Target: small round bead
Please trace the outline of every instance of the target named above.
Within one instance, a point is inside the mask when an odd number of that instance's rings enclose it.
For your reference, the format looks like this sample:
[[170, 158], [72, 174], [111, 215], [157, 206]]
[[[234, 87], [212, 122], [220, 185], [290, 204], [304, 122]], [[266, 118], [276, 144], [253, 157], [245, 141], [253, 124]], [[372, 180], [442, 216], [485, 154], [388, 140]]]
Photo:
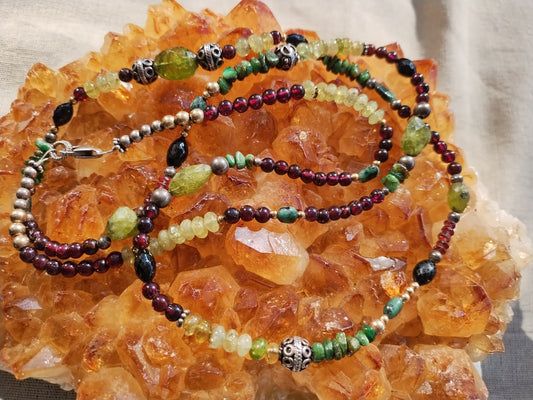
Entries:
[[361, 204], [363, 210], [366, 211], [370, 210], [373, 206], [374, 203], [371, 198], [367, 196], [364, 196], [360, 198], [359, 201]]
[[142, 293], [145, 298], [151, 300], [160, 292], [160, 288], [158, 284], [155, 282], [148, 282], [143, 285], [142, 289]]
[[19, 256], [22, 261], [27, 263], [31, 263], [34, 260], [37, 255], [37, 251], [35, 248], [31, 247], [25, 247], [20, 250]]
[[454, 223], [458, 223], [461, 217], [459, 213], [455, 212], [450, 212], [448, 215], [448, 220]]
[[197, 108], [190, 111], [190, 120], [194, 123], [201, 123], [204, 121], [205, 117], [204, 111], [199, 108]]
[[208, 105], [205, 109], [204, 112], [204, 116], [207, 121], [212, 121], [217, 119], [219, 114], [218, 108], [216, 106], [212, 105]]
[[339, 182], [339, 178], [338, 174], [334, 172], [331, 172], [326, 175], [326, 183], [330, 186], [334, 186], [338, 184]]
[[110, 247], [111, 243], [111, 239], [110, 238], [106, 236], [102, 236], [97, 240], [97, 244], [98, 248], [102, 249], [106, 249]]
[[433, 279], [436, 273], [436, 266], [432, 261], [428, 260], [423, 260], [418, 263], [415, 267], [413, 271], [413, 280], [420, 285], [424, 285], [430, 283]]
[[30, 240], [27, 235], [21, 234], [19, 234], [13, 238], [13, 247], [18, 250], [19, 250], [30, 245]]
[[271, 172], [273, 171], [275, 166], [275, 162], [273, 159], [269, 158], [264, 158], [262, 161], [260, 166], [263, 172]]
[[181, 110], [183, 111], [180, 111], [176, 114], [174, 119], [175, 123], [181, 126], [185, 126], [188, 124], [189, 124], [190, 119], [190, 115], [188, 112]]
[[218, 156], [213, 159], [210, 164], [212, 171], [215, 175], [222, 175], [226, 173], [229, 169], [229, 164], [226, 158], [224, 157]]
[[427, 83], [423, 82], [423, 83], [418, 84], [415, 89], [416, 89], [416, 92], [420, 94], [423, 93], [428, 93], [430, 88], [429, 89], [429, 85]]
[[170, 303], [165, 310], [165, 317], [170, 321], [176, 321], [180, 318], [182, 313], [183, 313], [183, 309], [181, 305], [174, 303]]
[[269, 221], [271, 217], [271, 212], [268, 208], [264, 207], [260, 207], [256, 209], [255, 213], [255, 217], [256, 221], [261, 223], [265, 223]]
[[119, 267], [123, 265], [123, 261], [121, 252], [115, 251], [110, 253], [109, 253], [105, 259], [106, 264], [110, 267], [115, 268]]
[[410, 300], [410, 295], [407, 293], [403, 293], [400, 297], [404, 303]]
[[261, 108], [263, 104], [263, 98], [258, 94], [252, 94], [248, 100], [248, 102], [249, 106], [253, 109], [256, 110]]
[[396, 110], [398, 110], [401, 106], [401, 100], [398, 99], [394, 99], [390, 104], [391, 109]]
[[296, 179], [300, 178], [302, 172], [300, 167], [298, 165], [294, 164], [290, 166], [289, 167], [287, 173], [288, 176], [292, 179]]
[[305, 91], [302, 85], [298, 84], [294, 84], [296, 85], [291, 86], [290, 90], [290, 94], [291, 98], [295, 100], [299, 100], [303, 98], [305, 94]]
[[176, 125], [175, 124], [175, 120], [174, 116], [170, 115], [165, 115], [161, 120], [161, 124], [164, 128], [169, 129], [174, 129]]
[[317, 215], [316, 221], [319, 223], [324, 224], [328, 222], [329, 222], [330, 217], [329, 216], [329, 211], [323, 208], [318, 210]]
[[119, 138], [119, 143], [122, 147], [127, 148], [131, 146], [132, 142], [132, 140], [129, 135], [124, 135]]
[[402, 105], [398, 110], [398, 115], [402, 118], [409, 118], [411, 115], [411, 111], [410, 107], [406, 105]]
[[268, 89], [264, 91], [262, 96], [263, 100], [264, 103], [268, 105], [273, 105], [276, 101], [276, 93], [275, 91], [271, 89]]
[[10, 215], [10, 220], [13, 222], [23, 222], [26, 218], [27, 212], [21, 209], [16, 209], [12, 211]]
[[431, 251], [428, 258], [430, 262], [436, 263], [440, 262], [442, 259], [442, 255], [440, 252], [436, 251]]
[[57, 135], [51, 132], [47, 132], [45, 135], [45, 138], [46, 142], [50, 143], [54, 143], [57, 139]]
[[94, 266], [92, 262], [85, 260], [77, 264], [76, 269], [77, 273], [82, 276], [88, 276], [92, 275], [95, 271], [94, 270]]
[[13, 223], [12, 223], [9, 228], [9, 232], [10, 236], [14, 236], [26, 233], [26, 227], [23, 223], [17, 222]]
[[246, 205], [245, 205], [241, 207], [240, 212], [241, 219], [246, 222], [251, 221], [255, 218], [255, 210], [252, 206]]
[[326, 184], [327, 180], [327, 177], [325, 173], [321, 172], [318, 172], [314, 174], [314, 176], [313, 183], [318, 186], [322, 186]]
[[233, 111], [233, 104], [228, 100], [222, 100], [219, 105], [218, 108], [218, 113], [219, 111], [220, 115], [227, 116], [231, 115], [231, 114]]
[[125, 82], [129, 82], [133, 79], [133, 75], [131, 69], [127, 68], [123, 68], [119, 70], [118, 75], [120, 81]]
[[88, 255], [92, 255], [96, 253], [98, 250], [98, 245], [96, 240], [94, 239], [87, 239], [82, 242], [82, 248], [84, 253]]
[[165, 311], [168, 306], [170, 302], [169, 298], [166, 295], [162, 294], [156, 294], [152, 299], [152, 307], [155, 311], [160, 312], [161, 312]]
[[312, 170], [308, 169], [304, 169], [301, 173], [301, 180], [305, 183], [309, 183], [313, 182], [315, 178], [315, 174]]
[[153, 230], [154, 226], [152, 219], [147, 217], [143, 217], [145, 218], [140, 218], [137, 225], [138, 227], [139, 232], [144, 233], [149, 233]]
[[446, 163], [450, 163], [454, 161], [456, 156], [455, 152], [451, 150], [446, 150], [448, 151], [443, 152], [441, 156], [441, 160]]
[[277, 101], [281, 103], [287, 103], [290, 99], [290, 92], [288, 88], [283, 88], [285, 87], [278, 89], [277, 94]]
[[402, 165], [409, 171], [413, 169], [415, 165], [415, 161], [413, 157], [412, 156], [404, 155], [398, 159], [398, 163]]
[[132, 130], [129, 135], [131, 142], [136, 142], [134, 143], [140, 142], [143, 138], [139, 130]]
[[33, 260], [32, 265], [38, 270], [42, 271], [46, 269], [46, 265], [49, 260], [49, 258], [45, 255], [41, 254], [37, 254]]
[[82, 256], [83, 254], [83, 248], [81, 243], [80, 243], [75, 242], [68, 245], [67, 253], [66, 254], [68, 258], [78, 258]]
[[463, 179], [462, 175], [458, 174], [451, 176], [450, 181], [452, 184], [455, 183], [462, 183], [463, 181]]
[[275, 173], [279, 175], [283, 175], [287, 173], [289, 168], [289, 167], [286, 161], [281, 160], [276, 162], [275, 161], [274, 169]]
[[413, 111], [413, 115], [417, 116], [422, 119], [426, 118], [430, 115], [431, 111], [431, 109], [430, 105], [426, 102], [418, 102], [418, 104], [414, 107]]
[[61, 265], [60, 270], [61, 274], [66, 277], [74, 277], [77, 273], [77, 271], [76, 264], [71, 262], [65, 262]]
[[234, 46], [227, 44], [229, 45], [225, 45], [222, 49], [222, 57], [229, 60], [234, 58], [236, 54], [236, 51]]
[[210, 95], [214, 95], [218, 93], [220, 91], [220, 87], [218, 83], [213, 81], [214, 82], [208, 82], [206, 86], [206, 90]]
[[336, 206], [333, 206], [328, 209], [329, 219], [333, 221], [340, 219], [341, 215], [341, 210], [340, 208]]
[[234, 101], [233, 103], [233, 107], [237, 112], [242, 113], [248, 110], [248, 102], [245, 98], [241, 97], [237, 97]]
[[452, 175], [459, 174], [462, 172], [462, 167], [460, 163], [455, 162], [451, 162], [448, 166], [447, 168], [447, 172]]
[[151, 128], [153, 132], [160, 132], [164, 130], [164, 127], [161, 121], [159, 120], [154, 120], [150, 125]]
[[238, 209], [232, 207], [227, 209], [224, 213], [224, 217], [225, 221], [231, 224], [233, 224], [237, 223], [240, 219], [240, 213]]
[[370, 325], [375, 332], [376, 334], [380, 334], [384, 332], [385, 330], [385, 325], [383, 321], [379, 319], [377, 320], [373, 320]]
[[376, 161], [384, 162], [388, 160], [388, 152], [386, 149], [382, 148], [381, 148], [374, 153], [374, 157]]
[[308, 221], [313, 222], [317, 220], [318, 212], [318, 210], [314, 207], [307, 207], [304, 212], [305, 214], [305, 219]]

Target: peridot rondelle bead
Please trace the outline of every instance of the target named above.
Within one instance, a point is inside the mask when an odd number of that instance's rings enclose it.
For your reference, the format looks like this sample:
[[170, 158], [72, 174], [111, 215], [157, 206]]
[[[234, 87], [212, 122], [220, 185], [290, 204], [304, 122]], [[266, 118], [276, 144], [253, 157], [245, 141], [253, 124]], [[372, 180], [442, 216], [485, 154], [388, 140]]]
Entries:
[[196, 54], [183, 47], [174, 47], [163, 51], [157, 55], [154, 61], [154, 67], [158, 75], [169, 80], [182, 80], [193, 76], [198, 66]]
[[267, 350], [268, 344], [265, 338], [256, 338], [252, 343], [251, 349], [250, 349], [249, 353], [250, 357], [254, 360], [258, 360], [262, 358], [265, 354]]

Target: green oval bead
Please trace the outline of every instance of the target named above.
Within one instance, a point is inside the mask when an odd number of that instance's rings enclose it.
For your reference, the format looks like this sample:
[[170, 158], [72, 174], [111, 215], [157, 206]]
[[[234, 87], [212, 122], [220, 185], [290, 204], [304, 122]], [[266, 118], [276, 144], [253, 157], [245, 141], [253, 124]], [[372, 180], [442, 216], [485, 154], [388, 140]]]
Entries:
[[391, 102], [395, 100], [395, 96], [389, 89], [384, 86], [380, 84], [376, 84], [375, 87], [376, 92], [379, 94], [382, 99], [390, 103]]
[[42, 139], [37, 139], [35, 142], [36, 147], [43, 152], [50, 150], [51, 146], [49, 143]]
[[280, 222], [287, 223], [294, 223], [298, 218], [298, 212], [295, 207], [289, 206], [285, 206], [287, 207], [282, 207], [278, 210], [277, 217]]
[[202, 188], [204, 184], [208, 181], [212, 173], [211, 166], [204, 164], [195, 165], [184, 167], [178, 171], [172, 179], [169, 185], [169, 190], [172, 195], [176, 197], [189, 195], [193, 194]]
[[370, 165], [359, 172], [358, 177], [358, 181], [363, 183], [368, 181], [376, 177], [379, 173], [379, 169], [378, 167], [374, 165]]
[[246, 166], [246, 160], [244, 155], [239, 151], [237, 151], [235, 155], [236, 165], [237, 169], [244, 169]]
[[198, 66], [196, 54], [183, 47], [175, 47], [163, 51], [157, 55], [154, 61], [154, 67], [158, 75], [169, 80], [182, 80], [193, 76]]
[[314, 363], [318, 363], [324, 360], [325, 358], [325, 352], [324, 347], [322, 343], [314, 343], [312, 347], [312, 359]]
[[137, 214], [133, 210], [128, 207], [119, 207], [107, 221], [106, 231], [106, 235], [112, 240], [121, 240], [125, 238], [133, 236], [137, 233], [137, 225], [138, 219]]
[[229, 154], [228, 153], [225, 157], [228, 162], [230, 167], [235, 167], [236, 163], [235, 157], [233, 155]]
[[417, 156], [424, 148], [428, 143], [431, 138], [431, 131], [428, 125], [423, 120], [415, 116], [409, 119], [407, 126], [402, 137], [400, 145], [403, 152], [408, 155], [413, 156]]
[[451, 209], [456, 212], [462, 213], [468, 205], [470, 198], [468, 187], [463, 183], [459, 183], [452, 184], [449, 190], [448, 195], [448, 204]]
[[402, 309], [403, 307], [403, 301], [402, 299], [398, 297], [394, 297], [388, 301], [383, 310], [383, 312], [387, 317], [391, 319], [397, 316]]
[[268, 344], [265, 338], [256, 338], [252, 343], [252, 345], [249, 352], [250, 357], [254, 360], [258, 360], [262, 358], [265, 354], [267, 350]]

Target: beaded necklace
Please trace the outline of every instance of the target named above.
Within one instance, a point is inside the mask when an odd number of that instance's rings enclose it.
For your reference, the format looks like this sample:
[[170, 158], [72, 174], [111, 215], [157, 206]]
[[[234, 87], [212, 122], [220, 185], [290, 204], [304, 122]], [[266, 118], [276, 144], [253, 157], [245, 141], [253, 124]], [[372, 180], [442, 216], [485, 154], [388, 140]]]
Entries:
[[[27, 162], [14, 204], [9, 232], [22, 260], [49, 274], [67, 277], [87, 276], [126, 264], [133, 265], [138, 278], [143, 282], [142, 295], [151, 302], [153, 309], [183, 328], [186, 336], [193, 336], [198, 343], [207, 342], [212, 349], [220, 348], [256, 360], [265, 358], [268, 363], [278, 363], [295, 372], [304, 370], [311, 364], [350, 356], [384, 332], [387, 322], [399, 314], [404, 304], [419, 287], [432, 281], [436, 273], [436, 265], [447, 251], [455, 227], [468, 203], [469, 193], [462, 181], [461, 165], [455, 161], [455, 154], [423, 120], [430, 115], [429, 87], [413, 62], [381, 47], [341, 39], [325, 42], [320, 40], [309, 43], [304, 36], [297, 34], [284, 35], [275, 31], [237, 39], [235, 46], [206, 43], [195, 53], [181, 46], [163, 51], [152, 60], [141, 57], [129, 68], [98, 75], [95, 80], [74, 89], [72, 99], [54, 109], [54, 124], [44, 138], [36, 141], [37, 151]], [[333, 338], [313, 343], [299, 336], [291, 336], [278, 343], [271, 342], [213, 324], [184, 308], [162, 293], [155, 280], [157, 256], [194, 237], [205, 238], [209, 232], [217, 232], [222, 224], [256, 221], [263, 224], [273, 220], [283, 223], [325, 223], [356, 216], [380, 203], [404, 181], [415, 166], [415, 157], [430, 143], [447, 166], [451, 184], [447, 200], [451, 210], [427, 259], [418, 262], [413, 271], [413, 282], [399, 295], [391, 298], [384, 306], [382, 315], [366, 324], [352, 337], [340, 332]], [[316, 172], [285, 161], [237, 153], [215, 157], [210, 164], [201, 164], [182, 167], [188, 156], [187, 137], [194, 126], [225, 117], [274, 104], [314, 100], [341, 103], [360, 112], [370, 125], [380, 124], [379, 134], [381, 139], [372, 164], [358, 172]], [[109, 219], [106, 234], [97, 239], [88, 238], [81, 243], [60, 244], [46, 237], [31, 214], [31, 199], [39, 182], [44, 178], [44, 165], [50, 161], [60, 162], [64, 158], [94, 159], [116, 151], [125, 153], [129, 147], [147, 137], [179, 126], [183, 131], [169, 148], [164, 176], [142, 205], [135, 210], [121, 206]], [[273, 172], [319, 186], [347, 186], [355, 182], [366, 183], [379, 175], [379, 166], [388, 160], [393, 132], [383, 119], [384, 113], [369, 96], [373, 92], [387, 102], [400, 117], [408, 120], [401, 141], [402, 155], [381, 180], [383, 186], [347, 204], [316, 209], [313, 205], [301, 210], [290, 204], [273, 211], [268, 206], [237, 205], [229, 207], [220, 215], [210, 212], [159, 231], [157, 239], [150, 236], [160, 209], [169, 206], [173, 196], [187, 196], [199, 191], [212, 174], [223, 176], [231, 166], [241, 170], [258, 167], [265, 173]], [[74, 115], [73, 105], [120, 87], [120, 83], [133, 81], [146, 86], [160, 77], [171, 80], [186, 79], [194, 75], [198, 65], [211, 72], [236, 56], [247, 57], [251, 50], [255, 55], [233, 67], [226, 68], [219, 79], [206, 85], [206, 90], [191, 103], [190, 111], [183, 110], [140, 127], [114, 140], [110, 150], [104, 151], [88, 146], [74, 146], [65, 140], [56, 140], [59, 127], [68, 124]], [[216, 106], [207, 104], [208, 99], [218, 94], [226, 95], [240, 81], [253, 74], [266, 73], [272, 68], [290, 72], [300, 61], [320, 60], [329, 71], [356, 81], [361, 88], [307, 81], [274, 90], [269, 88], [258, 94], [222, 101]], [[349, 54], [359, 56], [375, 56], [395, 66], [399, 75], [410, 80], [416, 91], [416, 104], [412, 109], [401, 102], [385, 85], [372, 78], [369, 71], [343, 57]], [[96, 260], [60, 261], [95, 254], [110, 247], [112, 240], [122, 240], [132, 236], [133, 247], [125, 246], [122, 252], [114, 251]]]

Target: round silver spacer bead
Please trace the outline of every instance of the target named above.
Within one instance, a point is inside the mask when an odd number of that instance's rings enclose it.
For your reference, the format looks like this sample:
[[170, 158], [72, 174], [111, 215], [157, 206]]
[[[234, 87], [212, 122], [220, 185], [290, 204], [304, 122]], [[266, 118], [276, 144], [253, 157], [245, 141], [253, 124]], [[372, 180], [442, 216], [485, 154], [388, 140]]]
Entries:
[[160, 132], [164, 130], [164, 128], [161, 121], [159, 120], [154, 120], [151, 124], [151, 128], [153, 132]]
[[376, 319], [371, 322], [370, 325], [372, 327], [376, 334], [380, 334], [384, 332], [385, 330], [385, 323], [380, 319]]
[[139, 206], [136, 210], [136, 215], [139, 217], [143, 217], [144, 215], [144, 206]]
[[9, 232], [10, 236], [15, 236], [26, 233], [26, 226], [23, 224], [19, 222], [13, 222], [9, 227]]
[[190, 115], [188, 112], [184, 111], [179, 111], [176, 115], [174, 120], [176, 124], [181, 126], [185, 126], [189, 123], [190, 119]]
[[438, 251], [434, 250], [429, 253], [429, 257], [428, 258], [430, 262], [436, 263], [440, 262], [442, 259], [442, 254]]
[[256, 166], [260, 166], [262, 163], [262, 159], [258, 157], [255, 157], [253, 163]]
[[20, 209], [16, 209], [11, 212], [10, 217], [11, 222], [23, 222], [26, 220], [27, 214], [25, 210]]
[[218, 83], [216, 82], [208, 82], [206, 86], [206, 91], [212, 96], [216, 94], [220, 91], [220, 87]]
[[457, 223], [459, 222], [461, 217], [459, 213], [455, 212], [450, 212], [448, 215], [448, 220], [452, 222]]
[[366, 87], [370, 89], [374, 89], [376, 84], [376, 79], [372, 78], [368, 79], [368, 80], [366, 84]]
[[222, 49], [218, 44], [214, 43], [206, 43], [199, 48], [197, 52], [197, 56], [198, 64], [204, 69], [210, 71], [216, 70], [218, 68], [223, 64]]
[[463, 181], [463, 176], [459, 174], [455, 174], [457, 175], [452, 175], [450, 179], [451, 183], [462, 183]]
[[124, 135], [119, 138], [119, 143], [122, 147], [127, 148], [131, 146], [132, 142], [130, 137], [128, 136], [130, 135]]
[[382, 315], [380, 318], [381, 321], [386, 325], [389, 321], [389, 317], [386, 315]]
[[390, 190], [386, 187], [383, 187], [381, 190], [385, 196], [389, 195], [390, 194]]
[[30, 198], [31, 197], [31, 193], [29, 189], [23, 187], [19, 187], [21, 188], [17, 189], [16, 196], [17, 198], [26, 200]]
[[274, 52], [278, 56], [279, 60], [278, 65], [277, 63], [276, 68], [287, 71], [294, 67], [299, 61], [299, 56], [295, 46], [291, 44], [287, 43], [283, 44], [277, 46]]
[[132, 130], [129, 135], [130, 138], [132, 142], [139, 142], [143, 139], [142, 135], [139, 130]]
[[191, 110], [190, 114], [190, 118], [193, 123], [202, 123], [204, 120], [204, 111], [198, 108], [196, 109]]
[[26, 212], [26, 216], [25, 221], [33, 221], [35, 220], [34, 215], [30, 212]]
[[401, 100], [397, 99], [396, 99], [392, 101], [390, 105], [391, 109], [396, 110], [400, 108], [401, 106]]
[[38, 173], [36, 169], [33, 167], [29, 166], [25, 168], [24, 169], [24, 176], [30, 178], [34, 179], [37, 177]]
[[405, 291], [406, 293], [410, 295], [414, 294], [415, 290], [412, 286], [408, 286]]
[[358, 181], [359, 177], [358, 173], [352, 173], [350, 176], [350, 177], [352, 181], [353, 182], [354, 182]]
[[28, 200], [24, 199], [16, 199], [13, 205], [14, 209], [17, 209], [28, 210]]
[[169, 177], [170, 178], [174, 177], [176, 173], [176, 169], [174, 167], [170, 166], [166, 168], [164, 172], [165, 177]]
[[431, 113], [431, 109], [430, 105], [426, 102], [420, 102], [414, 107], [413, 111], [413, 115], [414, 115], [422, 119], [423, 119], [427, 118], [430, 114]]
[[47, 132], [44, 137], [46, 142], [50, 143], [54, 143], [57, 139], [57, 135], [56, 134], [51, 132]]
[[415, 161], [413, 157], [408, 155], [403, 155], [398, 159], [398, 163], [402, 165], [409, 171], [413, 169], [415, 165]]
[[151, 201], [159, 207], [162, 208], [167, 207], [170, 203], [172, 199], [172, 196], [169, 191], [166, 190], [162, 188], [156, 188], [152, 193], [151, 197]]
[[170, 115], [166, 115], [162, 118], [161, 123], [161, 124], [164, 128], [169, 129], [174, 129], [176, 125], [175, 124], [174, 116]]
[[32, 178], [24, 177], [23, 176], [20, 183], [21, 187], [32, 190], [35, 186], [35, 182]]
[[15, 236], [13, 239], [13, 245], [15, 249], [19, 250], [30, 245], [30, 241], [27, 235], [23, 234], [22, 234]]
[[109, 248], [111, 244], [111, 240], [109, 237], [105, 236], [101, 236], [101, 237], [97, 239], [97, 244], [100, 249], [105, 249]]
[[410, 295], [406, 292], [407, 293], [403, 293], [400, 297], [404, 303], [410, 300]]
[[282, 365], [292, 371], [297, 372], [304, 370], [312, 363], [312, 348], [307, 340], [297, 336], [293, 336], [283, 340], [279, 348], [279, 357]]
[[146, 136], [151, 136], [153, 132], [152, 129], [152, 128], [149, 124], [146, 124], [142, 125], [139, 131], [143, 137]]
[[229, 169], [229, 163], [225, 157], [219, 156], [213, 159], [210, 164], [212, 171], [215, 175], [222, 175], [226, 173]]

